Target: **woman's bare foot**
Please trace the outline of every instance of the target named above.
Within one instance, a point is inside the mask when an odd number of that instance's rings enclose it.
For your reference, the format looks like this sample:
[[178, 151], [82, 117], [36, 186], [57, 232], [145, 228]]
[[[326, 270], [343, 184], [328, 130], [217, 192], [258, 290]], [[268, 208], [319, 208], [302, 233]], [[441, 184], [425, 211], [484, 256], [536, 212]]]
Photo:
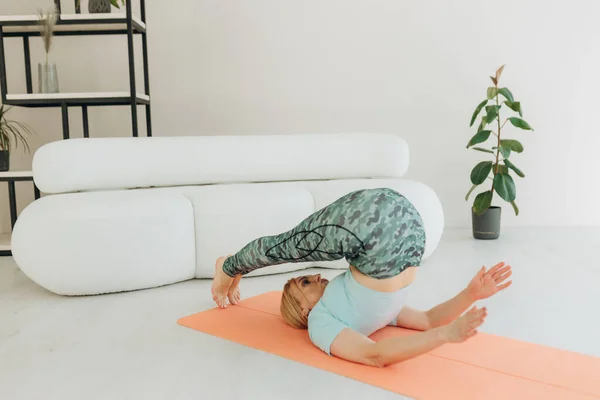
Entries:
[[239, 303], [241, 296], [239, 287], [239, 283], [242, 277], [242, 275], [238, 275], [233, 278], [233, 280], [228, 291], [228, 298], [231, 304], [237, 305]]
[[211, 289], [213, 299], [220, 308], [226, 308], [226, 299], [229, 298], [229, 301], [233, 304], [237, 304], [240, 298], [240, 295], [238, 285], [242, 275], [239, 275], [233, 278], [224, 273], [222, 268], [225, 261], [229, 256], [224, 256], [217, 259], [215, 266], [215, 273]]

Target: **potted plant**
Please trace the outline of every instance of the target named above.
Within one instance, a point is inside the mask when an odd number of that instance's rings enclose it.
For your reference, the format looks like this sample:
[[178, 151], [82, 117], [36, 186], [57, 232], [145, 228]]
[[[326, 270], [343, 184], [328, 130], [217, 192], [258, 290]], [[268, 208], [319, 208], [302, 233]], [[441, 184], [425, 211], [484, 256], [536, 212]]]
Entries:
[[39, 93], [58, 93], [58, 79], [56, 65], [57, 64], [49, 62], [49, 54], [53, 41], [53, 35], [57, 20], [57, 8], [53, 8], [45, 13], [42, 9], [38, 11], [39, 18], [40, 34], [43, 41], [46, 55], [44, 63], [38, 63], [38, 75]]
[[[111, 5], [119, 9], [120, 9], [119, 0], [88, 0], [88, 11], [91, 13], [111, 13]], [[80, 0], [77, 0], [76, 6], [78, 10], [80, 6]], [[121, 4], [125, 5], [125, 0], [121, 0]]]
[[0, 105], [0, 171], [8, 171], [10, 168], [10, 154], [13, 148], [17, 148], [20, 141], [23, 144], [25, 151], [30, 152], [30, 149], [24, 134], [32, 134], [33, 130], [26, 125], [17, 121], [7, 119], [6, 115], [10, 108], [5, 108], [5, 105]]
[[[503, 200], [510, 203], [516, 215], [519, 215], [519, 209], [516, 203], [516, 187], [512, 174], [524, 179], [524, 173], [509, 158], [514, 153], [521, 154], [524, 149], [522, 144], [517, 140], [504, 138], [502, 130], [508, 121], [514, 127], [524, 130], [534, 130], [523, 118], [523, 110], [520, 102], [515, 100], [513, 95], [509, 89], [499, 85], [500, 78], [504, 68], [504, 64], [496, 72], [495, 76], [490, 76], [494, 86], [488, 87], [486, 99], [477, 106], [471, 118], [470, 127], [476, 121], [481, 111], [485, 109], [485, 113], [482, 117], [476, 133], [470, 140], [466, 147], [490, 155], [491, 159], [479, 162], [471, 171], [470, 178], [472, 186], [465, 197], [466, 202], [475, 189], [487, 182], [491, 187], [477, 195], [474, 200], [471, 209], [473, 236], [477, 239], [497, 239], [500, 233], [501, 217], [501, 207], [491, 205], [495, 193]], [[501, 118], [501, 112], [504, 106], [511, 115], [502, 122]], [[493, 141], [492, 147], [488, 148], [480, 146], [491, 137]]]

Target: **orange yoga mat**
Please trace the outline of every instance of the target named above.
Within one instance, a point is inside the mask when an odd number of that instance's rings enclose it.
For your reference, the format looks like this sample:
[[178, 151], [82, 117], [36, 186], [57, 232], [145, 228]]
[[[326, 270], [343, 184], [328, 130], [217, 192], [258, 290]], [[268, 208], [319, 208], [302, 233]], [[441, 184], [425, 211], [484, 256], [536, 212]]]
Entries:
[[[325, 354], [311, 343], [306, 330], [298, 330], [285, 324], [279, 313], [280, 290], [243, 300], [239, 305], [221, 309], [215, 308], [182, 318], [178, 321], [180, 325], [353, 379], [416, 399], [504, 400], [509, 398], [554, 400], [558, 399], [579, 400], [600, 399], [600, 358], [482, 333], [461, 344], [447, 344], [431, 352], [408, 361], [383, 368], [371, 367], [353, 363]], [[376, 341], [386, 337], [413, 334], [417, 332], [395, 327], [387, 327], [370, 336]]]

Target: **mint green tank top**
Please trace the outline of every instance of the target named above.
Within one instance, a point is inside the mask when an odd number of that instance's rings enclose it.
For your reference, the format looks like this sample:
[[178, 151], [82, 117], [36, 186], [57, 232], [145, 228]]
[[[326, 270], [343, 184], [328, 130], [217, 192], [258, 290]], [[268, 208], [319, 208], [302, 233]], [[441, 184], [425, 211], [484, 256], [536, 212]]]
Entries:
[[332, 343], [343, 329], [349, 328], [362, 334], [368, 336], [388, 325], [396, 325], [396, 318], [405, 303], [410, 285], [394, 292], [380, 292], [367, 288], [356, 281], [349, 267], [345, 272], [334, 278], [327, 286], [321, 298], [311, 311], [308, 318], [308, 331], [310, 339], [315, 345], [329, 355]]

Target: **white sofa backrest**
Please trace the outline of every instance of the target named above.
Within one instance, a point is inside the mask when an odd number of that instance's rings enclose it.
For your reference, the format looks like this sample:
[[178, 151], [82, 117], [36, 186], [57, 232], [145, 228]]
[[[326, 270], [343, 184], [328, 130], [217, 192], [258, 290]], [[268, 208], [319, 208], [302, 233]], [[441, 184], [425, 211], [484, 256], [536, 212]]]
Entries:
[[93, 138], [61, 140], [44, 145], [35, 153], [32, 166], [35, 183], [42, 192], [50, 194], [83, 191], [224, 183], [292, 181], [313, 180], [375, 178], [398, 178], [405, 174], [409, 164], [409, 151], [407, 143], [397, 135], [376, 133], [347, 133], [341, 134], [308, 134], [262, 135], [125, 138]]

